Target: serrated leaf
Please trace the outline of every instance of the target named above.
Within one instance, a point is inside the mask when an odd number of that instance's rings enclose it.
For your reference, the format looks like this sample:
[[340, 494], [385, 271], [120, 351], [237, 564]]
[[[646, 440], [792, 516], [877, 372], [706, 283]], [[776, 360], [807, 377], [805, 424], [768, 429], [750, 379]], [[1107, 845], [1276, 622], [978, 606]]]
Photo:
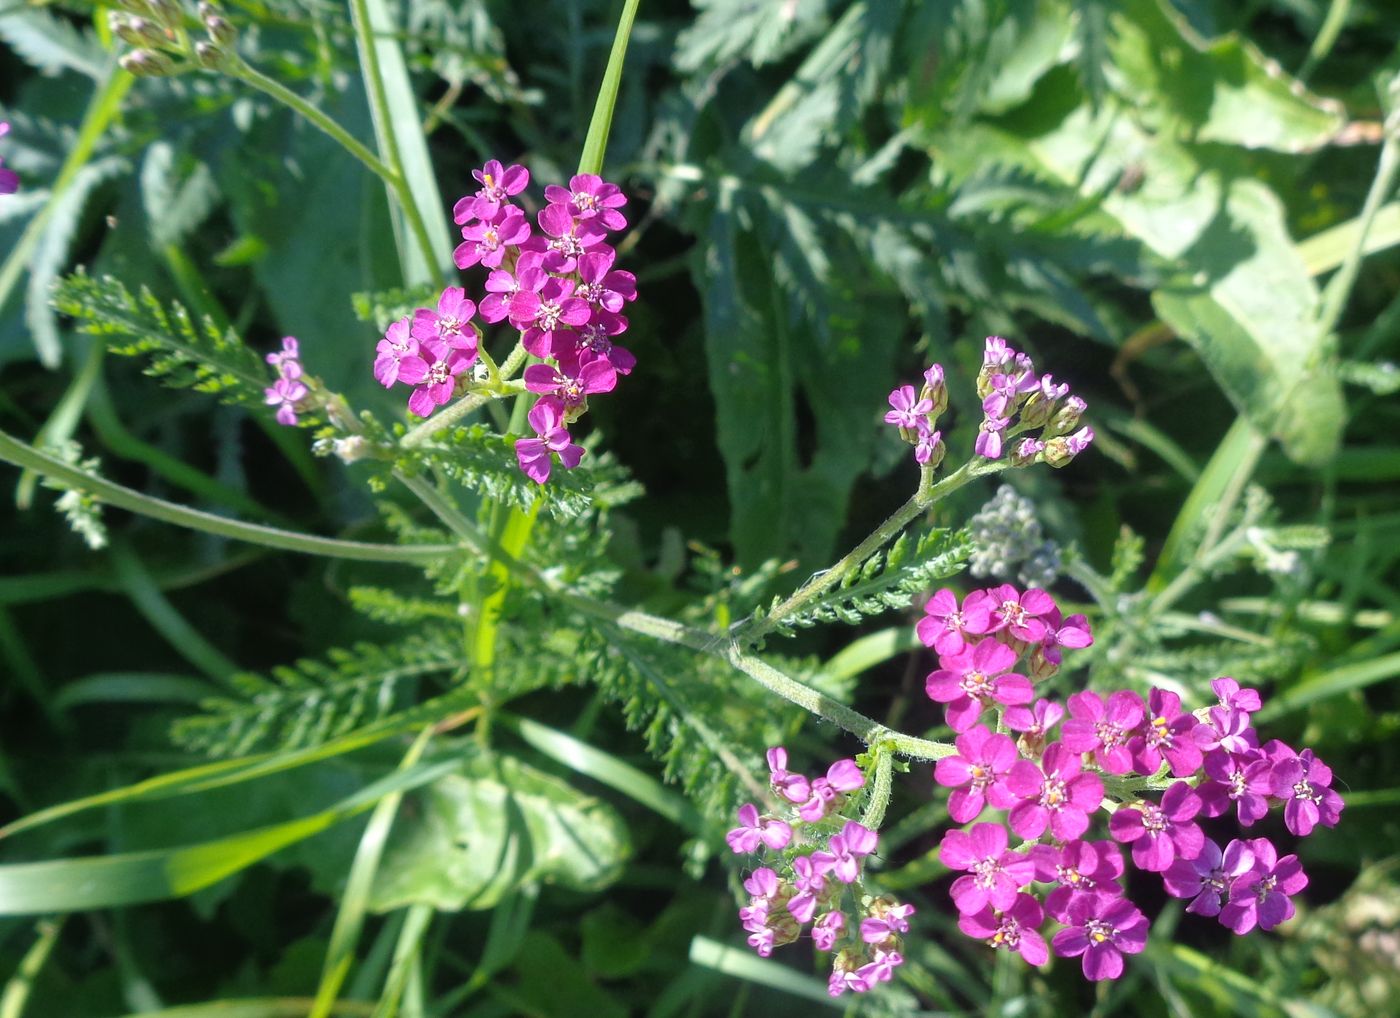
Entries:
[[412, 798], [395, 828], [370, 897], [370, 908], [382, 913], [411, 904], [427, 904], [444, 911], [489, 909], [515, 888], [534, 883], [556, 883], [582, 892], [601, 889], [617, 878], [631, 850], [627, 829], [612, 807], [516, 759], [502, 754], [475, 752], [462, 762], [459, 773], [449, 774]]
[[33, 8], [20, 10], [0, 14], [0, 37], [27, 63], [46, 74], [55, 75], [64, 70], [73, 70], [99, 81], [105, 74], [109, 57], [90, 33], [80, 32], [68, 21], [46, 10]]

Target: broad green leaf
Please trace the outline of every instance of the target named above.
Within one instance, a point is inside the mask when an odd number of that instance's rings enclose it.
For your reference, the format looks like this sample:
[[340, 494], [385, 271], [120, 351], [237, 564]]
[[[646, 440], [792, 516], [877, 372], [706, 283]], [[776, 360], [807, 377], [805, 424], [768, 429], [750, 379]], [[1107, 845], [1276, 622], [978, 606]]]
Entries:
[[400, 772], [373, 784], [324, 811], [306, 817], [202, 843], [167, 849], [127, 853], [101, 857], [56, 860], [0, 866], [0, 916], [93, 910], [184, 897], [212, 885], [286, 847], [293, 845], [361, 812], [394, 791], [414, 787], [440, 778], [454, 765], [438, 763]]
[[622, 819], [605, 803], [588, 796], [514, 758], [497, 754], [477, 753], [465, 760], [457, 773], [447, 774], [413, 799], [395, 829], [370, 897], [370, 907], [382, 913], [411, 904], [428, 904], [445, 911], [489, 909], [516, 887], [535, 882], [557, 883], [576, 890], [596, 890], [616, 879], [631, 847]]
[[1252, 44], [1233, 33], [1208, 41], [1199, 38], [1166, 0], [1125, 0], [1110, 19], [1109, 47], [1118, 76], [1118, 95], [1135, 98], [1140, 113], [1184, 139], [1292, 152], [1309, 151], [1329, 142], [1346, 122], [1340, 106], [1310, 94]]

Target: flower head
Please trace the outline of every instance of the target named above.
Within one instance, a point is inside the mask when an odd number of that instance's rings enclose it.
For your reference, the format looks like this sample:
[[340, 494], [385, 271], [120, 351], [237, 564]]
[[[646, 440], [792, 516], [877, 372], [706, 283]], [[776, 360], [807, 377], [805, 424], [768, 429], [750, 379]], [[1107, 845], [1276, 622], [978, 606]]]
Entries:
[[792, 829], [785, 821], [769, 816], [761, 817], [753, 804], [746, 804], [738, 810], [739, 827], [728, 832], [726, 840], [732, 851], [738, 854], [754, 853], [761, 843], [774, 851], [780, 851], [788, 845], [792, 837]]
[[1275, 796], [1285, 801], [1284, 818], [1288, 830], [1298, 836], [1308, 836], [1319, 823], [1329, 828], [1336, 825], [1344, 805], [1341, 796], [1331, 788], [1332, 771], [1308, 749], [1304, 749], [1297, 757], [1284, 759], [1273, 765], [1270, 776], [1272, 791]]
[[929, 598], [924, 607], [925, 617], [916, 624], [916, 634], [924, 645], [932, 648], [940, 655], [954, 655], [964, 650], [968, 644], [967, 635], [982, 635], [990, 631], [992, 602], [983, 591], [974, 591], [966, 596], [960, 608], [957, 596], [949, 588], [942, 588]]
[[1016, 664], [1017, 654], [1011, 648], [990, 637], [958, 653], [940, 657], [940, 668], [926, 676], [926, 693], [934, 701], [947, 704], [946, 712], [949, 725], [957, 732], [964, 732], [974, 724], [987, 704], [1015, 705], [1029, 703], [1033, 698], [1032, 686], [1025, 676], [1007, 671]]
[[1049, 960], [1049, 952], [1045, 940], [1037, 930], [1045, 918], [1041, 906], [1033, 895], [1019, 892], [1008, 909], [995, 910], [990, 904], [974, 914], [962, 913], [958, 919], [958, 927], [968, 936], [985, 941], [993, 948], [1017, 952], [1029, 964], [1040, 965]]
[[940, 846], [939, 859], [951, 869], [969, 871], [966, 875], [954, 881], [951, 892], [956, 908], [963, 914], [979, 914], [987, 905], [999, 910], [1010, 909], [1015, 902], [1018, 890], [1031, 882], [1035, 875], [1035, 864], [1026, 856], [1008, 849], [1008, 836], [1005, 828], [996, 823], [978, 823], [968, 832], [953, 830], [946, 833]]
[[1067, 841], [1080, 837], [1089, 827], [1089, 813], [1097, 810], [1103, 799], [1104, 790], [1102, 781], [1097, 774], [1082, 771], [1081, 755], [1056, 742], [1046, 747], [1039, 767], [1030, 760], [1020, 760], [1013, 767], [1007, 778], [1007, 785], [1021, 800], [1010, 810], [1009, 821], [1013, 830], [1024, 839], [1038, 838], [1048, 827], [1056, 839]]
[[1066, 919], [1069, 928], [1062, 930], [1052, 938], [1054, 953], [1062, 957], [1082, 957], [1082, 970], [1085, 977], [1092, 981], [1117, 978], [1122, 974], [1124, 954], [1138, 954], [1145, 948], [1148, 930], [1147, 920], [1132, 903], [1118, 896], [1100, 893], [1088, 893], [1074, 897], [1069, 906]]
[[853, 883], [859, 875], [862, 858], [874, 852], [877, 844], [877, 834], [855, 821], [847, 821], [841, 832], [831, 837], [828, 843], [829, 851], [819, 851], [812, 854], [812, 863], [821, 873], [833, 873], [837, 879], [846, 884]]
[[532, 408], [527, 418], [538, 438], [517, 440], [515, 446], [519, 467], [530, 479], [542, 484], [547, 480], [551, 472], [554, 454], [558, 454], [561, 463], [567, 470], [576, 467], [585, 451], [582, 447], [573, 443], [564, 423], [564, 406], [555, 397], [543, 397]]
[[1308, 879], [1295, 854], [1279, 858], [1276, 849], [1267, 838], [1257, 838], [1246, 842], [1253, 854], [1253, 866], [1230, 883], [1229, 900], [1220, 911], [1220, 922], [1241, 936], [1257, 926], [1267, 932], [1293, 916], [1295, 909], [1289, 897], [1307, 887]]
[[473, 176], [482, 186], [475, 194], [458, 200], [453, 209], [455, 222], [460, 226], [474, 219], [491, 219], [497, 215], [502, 205], [509, 203], [509, 198], [523, 191], [529, 182], [529, 171], [518, 164], [505, 167], [496, 159], [487, 162], [481, 169], [473, 171]]
[[935, 766], [935, 779], [938, 784], [953, 789], [949, 799], [949, 815], [956, 823], [968, 823], [981, 813], [986, 802], [998, 809], [1008, 809], [1018, 801], [1017, 796], [1006, 787], [1005, 779], [1017, 759], [1015, 744], [1007, 735], [993, 734], [987, 727], [978, 725], [959, 735], [956, 740], [957, 755], [940, 759]]
[[1079, 752], [1094, 752], [1096, 764], [1107, 774], [1125, 774], [1132, 768], [1132, 755], [1127, 743], [1145, 716], [1145, 707], [1139, 695], [1129, 690], [1120, 690], [1111, 694], [1106, 703], [1094, 692], [1084, 691], [1071, 695], [1067, 702], [1071, 719], [1064, 722], [1062, 740], [1066, 748]]
[[1110, 832], [1115, 841], [1131, 845], [1133, 862], [1141, 869], [1152, 872], [1164, 872], [1176, 858], [1193, 859], [1198, 855], [1204, 842], [1202, 831], [1194, 821], [1201, 809], [1201, 800], [1192, 788], [1184, 782], [1177, 781], [1164, 792], [1160, 805], [1146, 800], [1117, 810], [1110, 819]]

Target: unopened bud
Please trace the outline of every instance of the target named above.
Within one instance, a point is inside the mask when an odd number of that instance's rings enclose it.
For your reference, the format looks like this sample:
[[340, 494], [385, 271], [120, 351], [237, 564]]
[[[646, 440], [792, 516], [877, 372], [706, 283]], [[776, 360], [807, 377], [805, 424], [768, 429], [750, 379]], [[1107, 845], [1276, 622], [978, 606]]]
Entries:
[[1045, 443], [1037, 439], [1027, 437], [1020, 440], [1013, 448], [1010, 459], [1011, 465], [1015, 467], [1023, 467], [1034, 463], [1039, 455], [1045, 451]]
[[222, 12], [221, 8], [207, 0], [203, 0], [197, 6], [197, 14], [201, 21], [203, 21], [212, 16], [220, 16]]
[[137, 77], [151, 77], [168, 76], [178, 73], [179, 69], [173, 60], [164, 53], [143, 49], [137, 49], [122, 56], [119, 60], [120, 67]]
[[1047, 437], [1051, 437], [1066, 434], [1074, 429], [1078, 424], [1083, 413], [1087, 408], [1085, 401], [1077, 396], [1069, 396], [1057, 410], [1051, 418], [1044, 432]]
[[194, 57], [199, 66], [208, 70], [215, 70], [221, 67], [227, 59], [227, 55], [220, 47], [209, 41], [200, 41], [194, 44]]
[[182, 25], [184, 20], [184, 13], [179, 4], [174, 0], [146, 0], [152, 18], [165, 28], [173, 29]]
[[117, 5], [125, 10], [137, 15], [144, 16], [149, 16], [151, 10], [146, 0], [116, 0]]
[[230, 46], [236, 41], [238, 33], [236, 28], [223, 17], [216, 15], [209, 15], [202, 19], [206, 30], [211, 40], [222, 46]]
[[1086, 426], [1073, 434], [1051, 438], [1045, 442], [1045, 462], [1056, 468], [1064, 467], [1080, 452], [1087, 448], [1094, 438], [1094, 433], [1091, 427]]

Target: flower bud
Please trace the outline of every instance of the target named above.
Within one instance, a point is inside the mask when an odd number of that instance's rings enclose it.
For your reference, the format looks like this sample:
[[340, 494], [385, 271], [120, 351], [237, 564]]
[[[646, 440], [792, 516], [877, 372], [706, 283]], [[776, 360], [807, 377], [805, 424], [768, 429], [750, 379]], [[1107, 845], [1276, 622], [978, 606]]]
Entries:
[[934, 363], [924, 374], [925, 383], [920, 394], [920, 400], [928, 399], [932, 404], [932, 408], [927, 415], [931, 424], [946, 410], [948, 403], [948, 395], [942, 366]]
[[217, 15], [209, 15], [202, 19], [206, 30], [211, 40], [215, 43], [225, 47], [231, 46], [236, 40], [238, 35], [237, 29], [225, 19]]
[[116, 0], [116, 5], [138, 16], [150, 16], [151, 10], [146, 0]]
[[1035, 438], [1027, 437], [1020, 440], [1013, 448], [1010, 460], [1012, 467], [1024, 467], [1032, 464], [1045, 451], [1045, 443]]
[[1083, 413], [1087, 408], [1085, 401], [1077, 396], [1069, 396], [1055, 412], [1045, 430], [1044, 435], [1050, 437], [1066, 434], [1077, 426]]
[[1055, 437], [1048, 440], [1045, 444], [1045, 461], [1053, 467], [1058, 468], [1065, 466], [1080, 452], [1092, 442], [1094, 435], [1092, 428], [1087, 426], [1071, 435]]
[[166, 28], [173, 29], [182, 26], [184, 19], [184, 13], [179, 4], [174, 0], [146, 0], [151, 16], [157, 23]]
[[227, 58], [226, 52], [212, 42], [206, 41], [199, 41], [194, 44], [194, 55], [196, 63], [201, 67], [208, 70], [217, 70], [223, 65]]
[[166, 54], [146, 49], [137, 49], [123, 55], [119, 60], [120, 67], [137, 77], [146, 77], [169, 76], [179, 73], [179, 69], [173, 60]]
[[167, 41], [157, 27], [144, 18], [117, 11], [108, 10], [108, 27], [114, 35], [134, 47], [147, 47], [160, 48]]

